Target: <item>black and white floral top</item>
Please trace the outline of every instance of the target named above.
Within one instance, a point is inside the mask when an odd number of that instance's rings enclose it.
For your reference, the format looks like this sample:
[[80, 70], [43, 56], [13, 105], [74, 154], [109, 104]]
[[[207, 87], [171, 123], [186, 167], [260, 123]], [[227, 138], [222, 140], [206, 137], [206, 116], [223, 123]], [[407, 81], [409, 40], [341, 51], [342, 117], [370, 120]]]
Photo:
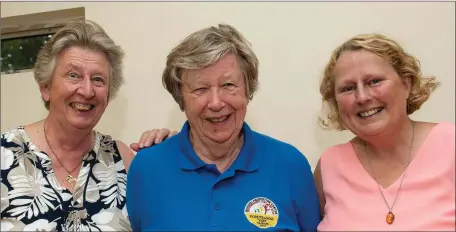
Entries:
[[45, 152], [41, 151], [33, 144], [22, 126], [1, 135], [1, 231], [131, 231], [131, 227], [128, 219], [126, 207], [126, 171], [115, 142], [111, 137], [96, 132], [96, 140], [94, 148], [84, 156], [77, 182], [73, 194], [59, 184], [52, 168], [50, 158]]

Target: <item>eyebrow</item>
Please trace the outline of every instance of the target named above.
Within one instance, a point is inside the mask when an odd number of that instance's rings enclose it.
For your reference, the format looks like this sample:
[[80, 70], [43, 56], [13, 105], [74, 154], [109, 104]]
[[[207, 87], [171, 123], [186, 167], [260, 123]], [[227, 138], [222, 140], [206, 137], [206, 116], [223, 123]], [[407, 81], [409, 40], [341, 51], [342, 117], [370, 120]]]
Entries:
[[[75, 69], [75, 70], [80, 72], [82, 68], [80, 65], [70, 62], [65, 65], [66, 68]], [[109, 71], [108, 73], [104, 73], [99, 69], [94, 69], [92, 72], [92, 74], [100, 76], [104, 78], [107, 78], [109, 75]]]
[[81, 67], [78, 65], [74, 63], [67, 63], [65, 66], [66, 68], [75, 69], [79, 71], [82, 67]]

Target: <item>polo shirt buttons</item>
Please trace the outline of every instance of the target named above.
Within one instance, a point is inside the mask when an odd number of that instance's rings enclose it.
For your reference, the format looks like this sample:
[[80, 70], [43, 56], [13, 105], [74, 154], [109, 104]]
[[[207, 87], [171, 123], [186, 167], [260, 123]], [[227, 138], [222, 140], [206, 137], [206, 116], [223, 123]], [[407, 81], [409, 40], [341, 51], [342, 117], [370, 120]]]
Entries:
[[220, 205], [219, 204], [215, 204], [214, 209], [217, 211], [221, 210], [220, 209]]

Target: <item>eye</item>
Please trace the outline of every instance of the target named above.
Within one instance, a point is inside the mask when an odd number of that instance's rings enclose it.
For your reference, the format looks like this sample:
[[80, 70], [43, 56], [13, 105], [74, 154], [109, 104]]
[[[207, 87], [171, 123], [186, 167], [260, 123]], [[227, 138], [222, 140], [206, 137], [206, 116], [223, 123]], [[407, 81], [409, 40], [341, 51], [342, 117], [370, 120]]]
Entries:
[[231, 83], [227, 83], [223, 84], [223, 87], [229, 90], [233, 90], [236, 86], [235, 84]]
[[73, 72], [72, 72], [68, 74], [68, 77], [71, 79], [75, 79], [79, 78], [79, 75]]
[[377, 79], [374, 79], [370, 80], [369, 84], [374, 85], [380, 84], [379, 83], [383, 80]]
[[93, 77], [92, 80], [98, 84], [99, 84], [103, 85], [105, 82], [105, 80], [101, 77]]
[[208, 88], [204, 87], [200, 87], [202, 88], [197, 88], [192, 91], [192, 93], [199, 95], [205, 93], [203, 92], [207, 91]]
[[343, 92], [347, 92], [355, 89], [355, 87], [353, 86], [346, 86], [342, 88], [341, 91]]

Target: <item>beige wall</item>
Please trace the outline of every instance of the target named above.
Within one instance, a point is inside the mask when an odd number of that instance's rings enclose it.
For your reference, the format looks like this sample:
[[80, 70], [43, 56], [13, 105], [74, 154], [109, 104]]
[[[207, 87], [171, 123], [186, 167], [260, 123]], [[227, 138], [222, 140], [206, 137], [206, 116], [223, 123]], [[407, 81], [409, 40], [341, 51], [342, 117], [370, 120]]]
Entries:
[[[48, 3], [24, 3], [2, 2], [1, 13], [3, 17], [82, 6], [86, 7], [86, 17], [101, 24], [108, 32], [127, 52], [125, 63], [126, 85], [122, 87], [118, 97], [110, 104], [97, 129], [127, 143], [135, 142], [145, 129], [163, 127], [179, 129], [185, 118], [172, 98], [162, 87], [161, 76], [167, 52], [188, 34], [200, 28], [222, 22], [234, 25], [251, 41], [260, 61], [260, 89], [250, 105], [246, 121], [256, 130], [293, 144], [304, 153], [314, 167], [322, 151], [329, 146], [346, 141], [351, 137], [351, 133], [325, 132], [318, 128], [316, 122], [320, 107], [320, 98], [318, 90], [319, 77], [332, 49], [347, 38], [359, 33], [379, 32], [393, 37], [403, 44], [407, 50], [421, 59], [424, 74], [435, 75], [442, 83], [441, 87], [413, 118], [428, 121], [455, 121], [455, 20], [454, 3], [353, 3], [316, 3], [312, 2], [292, 3], [106, 3], [99, 2], [83, 3], [56, 2]], [[47, 114], [42, 105], [38, 90], [31, 72], [1, 76], [1, 131], [41, 119]]]

